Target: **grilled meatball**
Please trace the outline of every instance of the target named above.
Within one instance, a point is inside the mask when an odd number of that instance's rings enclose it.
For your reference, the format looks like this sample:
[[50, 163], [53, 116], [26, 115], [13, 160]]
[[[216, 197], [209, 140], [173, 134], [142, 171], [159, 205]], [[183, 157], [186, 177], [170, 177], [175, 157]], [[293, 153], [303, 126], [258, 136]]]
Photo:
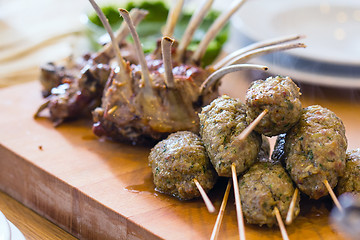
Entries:
[[260, 80], [253, 82], [251, 86], [247, 91], [246, 95], [247, 115], [247, 120], [249, 124], [251, 122], [267, 108], [268, 112], [256, 127], [255, 130], [256, 131], [267, 136], [274, 136], [288, 131], [299, 120], [302, 107], [299, 99], [300, 95], [299, 87], [288, 77], [283, 77], [277, 76], [275, 77], [270, 77], [265, 80]]
[[317, 199], [328, 194], [328, 192], [323, 182], [324, 180], [328, 181], [332, 188], [335, 187], [338, 181], [338, 177], [344, 175], [347, 144], [344, 125], [341, 120], [331, 111], [318, 105], [314, 105], [303, 109], [301, 117], [299, 121], [286, 135], [284, 149], [285, 147], [285, 155], [286, 168], [294, 181], [300, 190], [312, 198]]
[[237, 99], [234, 99], [227, 96], [223, 96], [214, 100], [207, 106], [203, 108], [201, 114], [199, 114], [200, 120], [200, 134], [202, 138], [210, 159], [219, 176], [224, 176], [231, 177], [231, 167], [232, 163], [236, 163], [236, 171], [238, 175], [246, 170], [257, 161], [257, 156], [259, 152], [261, 143], [261, 136], [253, 131], [243, 142], [238, 140], [239, 135], [248, 125], [246, 121], [246, 106]]
[[360, 148], [359, 148], [355, 150], [348, 151], [346, 155], [346, 165], [345, 172], [344, 176], [340, 177], [339, 180], [337, 187], [337, 191], [339, 195], [340, 195], [346, 192], [350, 192], [356, 195], [360, 196]]
[[199, 136], [191, 132], [186, 131], [182, 131], [169, 135], [167, 139], [160, 141], [151, 151], [149, 157], [149, 163], [152, 168], [154, 183], [156, 187], [156, 190], [166, 194], [172, 195], [181, 199], [186, 200], [201, 196], [193, 180], [197, 179], [206, 192], [212, 188], [216, 181], [217, 175], [209, 160], [202, 142]]
[[[244, 216], [247, 222], [253, 224], [266, 225], [271, 226], [277, 222], [273, 211], [275, 206], [279, 209], [281, 216], [286, 217], [294, 191], [293, 183], [283, 167], [279, 164], [260, 162], [253, 165], [249, 170], [239, 181], [239, 187], [241, 200]], [[297, 216], [300, 210], [299, 204], [300, 198], [298, 198], [295, 206], [294, 215]]]

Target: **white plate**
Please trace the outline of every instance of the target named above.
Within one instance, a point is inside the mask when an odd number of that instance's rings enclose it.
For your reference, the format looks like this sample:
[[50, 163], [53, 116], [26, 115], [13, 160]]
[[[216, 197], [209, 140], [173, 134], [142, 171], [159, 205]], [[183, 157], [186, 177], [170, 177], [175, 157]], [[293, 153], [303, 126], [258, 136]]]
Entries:
[[[300, 40], [308, 45], [306, 49], [294, 49], [267, 55], [253, 60], [253, 63], [268, 65], [271, 74], [287, 75], [300, 82], [325, 86], [349, 88], [360, 88], [360, 0], [330, 0], [326, 1], [312, 0], [291, 1], [281, 0], [253, 0], [247, 2], [234, 17], [231, 22], [231, 37], [226, 49], [230, 52], [254, 42], [295, 34], [306, 34], [306, 38]], [[346, 23], [341, 23], [342, 29], [346, 30], [347, 37], [336, 39], [335, 35], [331, 36], [331, 29], [335, 29], [340, 20]]]
[[20, 231], [14, 224], [7, 220], [3, 213], [0, 210], [0, 240], [26, 240], [24, 236]]
[[309, 59], [327, 63], [360, 66], [360, 0], [301, 0], [295, 1], [291, 0], [252, 0], [247, 2], [234, 17], [233, 21], [241, 30], [246, 35], [251, 39], [258, 41], [291, 34], [303, 34], [307, 36], [304, 40], [308, 47], [305, 49], [298, 49], [290, 52], [294, 55]]
[[6, 218], [3, 214], [4, 213], [0, 212], [0, 239], [3, 240], [10, 240], [11, 238], [11, 236], [10, 227]]

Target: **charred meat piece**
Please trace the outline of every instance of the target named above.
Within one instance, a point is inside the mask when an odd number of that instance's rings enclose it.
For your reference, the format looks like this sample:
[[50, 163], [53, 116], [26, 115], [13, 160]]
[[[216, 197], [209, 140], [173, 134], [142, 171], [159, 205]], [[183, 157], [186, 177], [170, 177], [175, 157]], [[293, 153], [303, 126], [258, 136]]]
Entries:
[[209, 160], [206, 152], [200, 137], [193, 133], [186, 131], [170, 134], [167, 139], [160, 141], [151, 151], [149, 157], [149, 164], [152, 168], [154, 183], [158, 191], [171, 195], [184, 200], [195, 198], [201, 196], [194, 182], [196, 178], [206, 192], [210, 191], [213, 187], [217, 179], [217, 175]]
[[262, 119], [255, 129], [259, 133], [268, 136], [274, 136], [288, 131], [300, 118], [302, 107], [299, 99], [300, 95], [299, 89], [293, 81], [288, 77], [283, 77], [278, 76], [274, 77], [270, 77], [265, 80], [260, 80], [253, 82], [251, 86], [247, 91], [246, 95], [247, 115], [247, 119], [248, 123], [252, 122], [258, 116], [267, 108], [268, 112]]
[[[123, 43], [124, 38], [130, 33], [124, 24], [119, 30], [114, 38], [116, 42], [112, 42], [105, 45], [101, 51], [91, 54], [86, 54], [75, 61], [71, 58], [63, 65], [61, 64], [48, 63], [41, 67], [41, 71], [40, 80], [43, 87], [42, 93], [44, 97], [47, 97], [47, 103], [41, 106], [35, 116], [38, 116], [39, 113], [47, 107], [50, 112], [50, 119], [57, 125], [65, 120], [79, 117], [86, 113], [88, 116], [94, 108], [99, 106], [104, 87], [110, 73], [110, 65], [116, 51], [113, 51], [115, 47], [119, 48], [119, 45], [124, 46], [124, 54], [131, 54], [127, 43]], [[147, 11], [137, 9], [133, 9], [132, 13], [136, 23], [140, 22], [147, 13]], [[130, 60], [132, 56], [128, 56]]]
[[344, 176], [340, 177], [338, 182], [337, 189], [338, 195], [340, 195], [344, 193], [351, 193], [360, 197], [360, 150], [358, 147], [358, 149], [347, 151], [346, 158], [346, 166]]
[[[282, 217], [285, 218], [289, 208], [291, 200], [295, 190], [291, 179], [287, 174], [284, 168], [278, 163], [260, 162], [253, 165], [239, 180], [239, 187], [241, 200], [244, 216], [247, 222], [252, 224], [265, 225], [271, 226], [277, 223], [274, 213], [274, 208], [277, 207]], [[300, 198], [298, 198], [295, 206], [294, 215], [297, 216], [300, 210], [299, 204]]]
[[239, 135], [248, 125], [246, 121], [246, 106], [237, 99], [234, 99], [227, 96], [223, 96], [212, 101], [209, 105], [204, 107], [199, 115], [200, 119], [200, 134], [201, 136], [212, 163], [219, 176], [224, 176], [231, 177], [231, 164], [235, 162], [237, 175], [243, 172], [246, 170], [257, 161], [257, 157], [261, 146], [261, 136], [253, 131], [243, 142], [238, 140]]
[[285, 156], [286, 168], [292, 178], [300, 190], [312, 198], [317, 199], [328, 194], [328, 192], [323, 182], [326, 179], [333, 189], [336, 185], [339, 177], [345, 173], [345, 164], [347, 144], [347, 140], [345, 134], [345, 128], [341, 120], [331, 111], [318, 105], [314, 105], [303, 109], [299, 122], [286, 134], [285, 143]]
[[[94, 124], [93, 129], [95, 134], [99, 136], [106, 136], [114, 140], [126, 140], [136, 143], [146, 142], [152, 139], [156, 141], [166, 137], [169, 133], [178, 131], [187, 130], [194, 132], [198, 132], [199, 126], [199, 122], [197, 114], [201, 110], [201, 106], [208, 103], [218, 95], [217, 91], [205, 96], [199, 96], [199, 87], [208, 74], [207, 70], [193, 66], [182, 65], [176, 66], [172, 69], [174, 83], [174, 87], [167, 87], [164, 66], [160, 60], [155, 60], [157, 65], [160, 61], [158, 68], [150, 72], [152, 97], [157, 100], [157, 107], [153, 104], [149, 102], [149, 98], [145, 97], [146, 87], [143, 86], [141, 75], [140, 66], [135, 65], [131, 66], [131, 78], [130, 82], [124, 82], [119, 73], [113, 72], [109, 86], [105, 91], [101, 108], [96, 109], [93, 113]], [[147, 64], [151, 64], [150, 60]]]
[[274, 149], [271, 156], [271, 160], [275, 162], [279, 162], [283, 165], [285, 166], [285, 156], [284, 147], [285, 143], [286, 133], [285, 133], [278, 135], [275, 144]]

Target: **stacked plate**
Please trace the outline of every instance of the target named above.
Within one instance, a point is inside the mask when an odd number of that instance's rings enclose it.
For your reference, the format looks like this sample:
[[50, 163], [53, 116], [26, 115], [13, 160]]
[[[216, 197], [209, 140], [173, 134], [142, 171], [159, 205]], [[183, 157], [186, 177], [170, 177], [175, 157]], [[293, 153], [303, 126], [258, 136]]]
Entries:
[[298, 81], [327, 86], [350, 88], [360, 88], [360, 0], [303, 0], [299, 1], [277, 0], [253, 0], [247, 2], [232, 19], [231, 25], [232, 31], [230, 46], [234, 48], [239, 48], [255, 42], [295, 34], [299, 34], [307, 36], [302, 40], [308, 47], [304, 49], [297, 49], [276, 53], [259, 58], [254, 61], [259, 64], [267, 65], [272, 73], [282, 75], [287, 75]]
[[4, 213], [0, 212], [0, 239], [3, 240], [25, 240], [25, 239], [24, 235], [20, 232], [18, 228], [17, 228], [9, 221], [6, 218], [3, 214]]

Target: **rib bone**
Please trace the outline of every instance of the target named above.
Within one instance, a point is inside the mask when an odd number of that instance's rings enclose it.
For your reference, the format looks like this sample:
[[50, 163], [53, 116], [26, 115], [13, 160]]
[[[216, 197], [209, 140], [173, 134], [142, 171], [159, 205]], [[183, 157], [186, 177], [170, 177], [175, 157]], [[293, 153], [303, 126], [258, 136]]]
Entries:
[[122, 58], [119, 46], [116, 41], [112, 30], [107, 19], [106, 18], [104, 14], [94, 0], [89, 0], [91, 4], [96, 12], [109, 35], [111, 40], [112, 44], [115, 54], [115, 56], [121, 69], [126, 69], [126, 64], [123, 58]]
[[176, 24], [177, 21], [180, 15], [184, 2], [184, 0], [177, 0], [175, 5], [172, 7], [170, 11], [167, 19], [165, 28], [163, 34], [165, 36], [167, 36], [172, 37]]
[[220, 78], [229, 73], [248, 69], [260, 70], [264, 70], [264, 71], [268, 70], [268, 67], [260, 65], [248, 64], [236, 64], [238, 65], [233, 65], [226, 67], [224, 67], [218, 70], [213, 73], [204, 81], [200, 87], [200, 95], [204, 95], [205, 94], [207, 90], [211, 88], [211, 86], [215, 85]]
[[269, 46], [252, 50], [240, 55], [239, 56], [232, 59], [225, 64], [225, 66], [229, 66], [235, 64], [247, 62], [250, 59], [259, 56], [278, 51], [291, 49], [296, 48], [305, 48], [306, 46], [305, 44], [301, 43], [295, 43], [291, 44], [284, 44], [272, 46]]
[[171, 49], [171, 47], [174, 41], [174, 39], [167, 37], [163, 37], [161, 42], [162, 48], [163, 62], [165, 70], [165, 81], [166, 85], [168, 88], [172, 88], [175, 87], [174, 79], [172, 71]]
[[225, 12], [218, 17], [214, 23], [213, 23], [208, 31], [200, 43], [192, 58], [193, 61], [197, 64], [199, 64], [201, 59], [205, 53], [206, 49], [211, 41], [226, 23], [233, 14], [242, 6], [245, 1], [246, 0], [238, 0], [230, 7], [229, 11]]
[[[133, 20], [135, 26], [139, 24], [148, 13], [148, 11], [135, 8], [134, 8], [130, 11], [130, 15]], [[129, 33], [130, 32], [128, 27], [127, 26], [126, 22], [123, 22], [120, 27], [115, 34], [115, 40], [118, 44], [122, 42]], [[111, 59], [113, 56], [113, 51], [112, 42], [108, 42], [99, 53], [98, 55], [102, 55], [103, 54], [109, 56]]]
[[142, 49], [139, 37], [136, 31], [135, 27], [131, 18], [128, 11], [124, 9], [120, 8], [119, 9], [120, 15], [122, 16], [124, 20], [127, 24], [129, 28], [134, 41], [135, 47], [136, 52], [141, 66], [142, 78], [144, 80], [145, 88], [150, 89], [152, 89], [152, 84], [149, 71], [146, 60], [145, 61], [145, 56]]
[[184, 56], [184, 54], [195, 32], [195, 31], [200, 25], [207, 12], [209, 11], [212, 5], [214, 0], [205, 0], [205, 1], [201, 7], [195, 12], [191, 18], [187, 27], [180, 42], [177, 52], [178, 58], [180, 61]]
[[259, 42], [256, 42], [238, 50], [228, 55], [219, 61], [218, 63], [214, 64], [213, 68], [215, 69], [219, 69], [224, 66], [225, 66], [227, 62], [238, 56], [250, 51], [264, 47], [278, 45], [282, 43], [284, 43], [300, 39], [304, 37], [306, 37], [302, 35], [290, 35], [292, 36], [288, 36], [277, 38], [272, 39]]

